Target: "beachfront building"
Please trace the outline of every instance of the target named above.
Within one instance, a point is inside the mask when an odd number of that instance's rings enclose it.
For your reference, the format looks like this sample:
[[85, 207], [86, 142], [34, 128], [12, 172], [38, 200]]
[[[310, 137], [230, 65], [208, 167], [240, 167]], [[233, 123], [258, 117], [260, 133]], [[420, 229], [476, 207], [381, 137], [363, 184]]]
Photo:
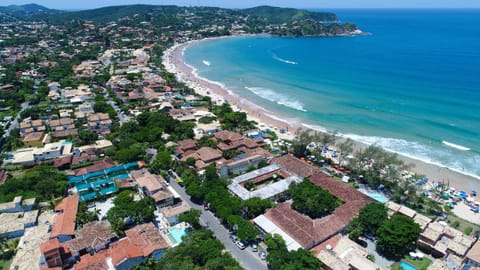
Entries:
[[272, 164], [272, 165], [252, 171], [248, 173], [239, 176], [232, 179], [231, 183], [228, 187], [229, 191], [238, 197], [243, 200], [247, 200], [251, 198], [256, 197], [263, 199], [268, 199], [275, 200], [282, 196], [288, 189], [290, 184], [295, 182], [298, 183], [303, 179], [294, 174], [291, 174], [284, 170], [278, 164]]
[[336, 234], [342, 232], [348, 225], [353, 218], [357, 216], [361, 208], [374, 200], [353, 188], [328, 176], [314, 167], [290, 155], [286, 155], [275, 159], [271, 162], [280, 166], [289, 173], [295, 174], [303, 178], [308, 178], [314, 184], [326, 190], [334, 196], [343, 201], [343, 204], [339, 206], [329, 215], [321, 218], [313, 219], [294, 210], [289, 202], [280, 203], [275, 207], [267, 210], [264, 215], [261, 215], [253, 220], [256, 226], [264, 233], [278, 232], [281, 235], [286, 235], [285, 239], [289, 250], [294, 250], [299, 248], [310, 249], [322, 243]]
[[249, 169], [249, 167], [257, 167], [261, 161], [266, 161], [267, 157], [263, 155], [256, 155], [242, 154], [230, 160], [226, 161], [222, 164], [219, 164], [219, 173], [221, 178], [228, 178], [230, 174], [238, 174], [243, 173]]

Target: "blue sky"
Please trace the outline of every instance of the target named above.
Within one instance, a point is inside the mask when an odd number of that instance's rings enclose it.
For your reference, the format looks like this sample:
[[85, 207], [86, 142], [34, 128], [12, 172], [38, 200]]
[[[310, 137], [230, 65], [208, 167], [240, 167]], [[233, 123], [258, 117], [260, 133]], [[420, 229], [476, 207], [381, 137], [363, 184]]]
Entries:
[[96, 8], [104, 6], [131, 4], [153, 4], [158, 5], [173, 4], [181, 6], [201, 5], [202, 6], [215, 6], [233, 8], [240, 8], [251, 7], [261, 5], [268, 5], [288, 7], [313, 8], [480, 8], [480, 0], [362, 0], [288, 0], [190, 0], [102, 0], [84, 0], [80, 1], [64, 0], [0, 0], [0, 6], [15, 4], [25, 4], [33, 2], [50, 8], [61, 9], [83, 9]]

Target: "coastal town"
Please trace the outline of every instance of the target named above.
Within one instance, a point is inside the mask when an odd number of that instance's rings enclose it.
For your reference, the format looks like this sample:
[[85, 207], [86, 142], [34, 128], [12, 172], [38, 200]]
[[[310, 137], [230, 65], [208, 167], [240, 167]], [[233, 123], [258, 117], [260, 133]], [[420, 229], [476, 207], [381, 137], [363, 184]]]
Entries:
[[[2, 158], [0, 173], [0, 269], [28, 270], [33, 269], [302, 269], [362, 270], [391, 269], [467, 270], [480, 269], [480, 230], [479, 199], [474, 186], [454, 181], [454, 173], [429, 174], [394, 154], [373, 146], [361, 145], [349, 139], [304, 128], [300, 125], [267, 115], [264, 110], [219, 85], [199, 77], [182, 59], [183, 52], [190, 45], [221, 38], [254, 35], [307, 36], [337, 36], [363, 33], [350, 23], [339, 24], [335, 14], [266, 7], [243, 11], [211, 8], [134, 5], [75, 13], [50, 11], [24, 16], [0, 8], [0, 122]], [[305, 19], [287, 21], [294, 14], [301, 14]]]

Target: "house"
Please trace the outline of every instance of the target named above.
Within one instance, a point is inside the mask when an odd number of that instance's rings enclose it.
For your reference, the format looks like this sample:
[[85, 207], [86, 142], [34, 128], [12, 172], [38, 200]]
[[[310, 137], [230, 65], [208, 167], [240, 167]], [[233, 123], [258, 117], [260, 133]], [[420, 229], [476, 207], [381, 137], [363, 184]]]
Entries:
[[147, 223], [139, 225], [125, 231], [126, 237], [121, 239], [117, 242], [111, 243], [108, 250], [102, 250], [92, 255], [88, 254], [83, 255], [80, 257], [80, 261], [75, 267], [76, 270], [99, 269], [115, 269], [120, 270], [127, 269], [131, 269], [135, 266], [143, 262], [148, 258], [151, 257], [156, 260], [160, 260], [164, 253], [169, 247], [167, 242], [153, 224], [154, 223]]
[[34, 210], [30, 211], [20, 212], [0, 213], [0, 237], [13, 238], [22, 236], [27, 228], [35, 226], [37, 223], [37, 219], [39, 210]]
[[109, 244], [113, 242], [118, 236], [112, 232], [111, 224], [105, 220], [103, 221], [95, 221], [84, 224], [82, 228], [74, 232], [75, 238], [74, 238], [64, 243], [70, 252], [72, 257], [76, 258], [76, 260], [80, 260], [80, 255], [87, 253], [94, 252], [98, 252], [101, 250], [108, 248]]
[[25, 146], [28, 147], [40, 147], [44, 146], [45, 142], [49, 140], [49, 136], [42, 131], [43, 132], [34, 132], [28, 133], [24, 136], [22, 140]]
[[63, 138], [68, 136], [71, 135], [77, 135], [79, 130], [75, 127], [73, 119], [69, 118], [62, 118], [55, 120], [51, 120], [49, 124], [52, 132], [53, 132], [53, 137], [59, 138]]
[[35, 205], [36, 199], [34, 198], [23, 200], [22, 196], [18, 196], [14, 198], [12, 202], [2, 203], [0, 203], [0, 213], [13, 213], [26, 211], [30, 211], [32, 210], [34, 205]]
[[169, 206], [161, 209], [160, 211], [162, 214], [165, 221], [172, 226], [179, 223], [179, 216], [184, 213], [190, 211], [190, 207], [186, 204], [185, 203], [181, 203], [181, 204], [173, 206]]
[[461, 232], [448, 226], [446, 223], [440, 222], [433, 222], [428, 224], [428, 225], [420, 235], [417, 244], [420, 248], [430, 253], [435, 256], [441, 257], [451, 255], [462, 257], [466, 255], [467, 252], [475, 242], [474, 238], [465, 235]]
[[112, 123], [112, 121], [107, 113], [95, 113], [97, 114], [92, 114], [87, 117], [88, 123], [88, 129], [91, 131], [98, 132], [96, 133], [106, 134], [111, 133], [109, 129]]
[[229, 174], [237, 174], [245, 172], [249, 167], [254, 166], [252, 167], [257, 167], [258, 165], [262, 160], [264, 161], [268, 160], [266, 159], [268, 158], [262, 155], [254, 155], [244, 154], [247, 156], [241, 156], [241, 158], [227, 161], [219, 166], [219, 173], [221, 178], [228, 178]]
[[46, 145], [42, 148], [44, 149], [37, 149], [37, 150], [33, 152], [33, 158], [35, 162], [38, 162], [50, 160], [54, 159], [58, 157], [70, 154], [72, 151], [73, 145], [71, 142], [67, 142], [62, 140], [62, 141], [52, 143], [44, 144]]
[[317, 257], [322, 263], [326, 269], [331, 270], [382, 270], [384, 269], [368, 259], [369, 251], [348, 238], [348, 236], [344, 236], [338, 235], [336, 241], [332, 241], [327, 245], [323, 246], [319, 251]]
[[134, 179], [137, 183], [140, 195], [152, 197], [158, 207], [163, 207], [173, 205], [174, 201], [174, 196], [168, 189], [162, 176], [149, 173], [147, 170], [144, 169], [130, 173]]
[[76, 220], [76, 216], [78, 208], [79, 199], [77, 195], [73, 195], [65, 198], [55, 208], [56, 215], [55, 215], [50, 235], [50, 239], [57, 238], [61, 244], [62, 243], [72, 239], [74, 235], [75, 229]]
[[57, 238], [53, 238], [41, 244], [40, 245], [40, 251], [41, 253], [39, 267], [40, 265], [40, 269], [48, 269], [58, 267], [62, 269], [64, 265], [63, 261], [63, 257], [65, 253], [66, 253], [64, 249], [61, 245]]
[[210, 147], [203, 147], [190, 154], [182, 156], [182, 161], [186, 161], [187, 159], [191, 157], [191, 158], [195, 159], [195, 164], [196, 168], [200, 170], [203, 169], [209, 165], [214, 162], [221, 162], [223, 161], [222, 154], [221, 152], [217, 150]]
[[198, 142], [192, 139], [186, 139], [188, 140], [179, 141], [177, 146], [176, 148], [176, 152], [175, 152], [177, 156], [182, 157], [185, 155], [189, 155], [193, 153], [198, 149]]

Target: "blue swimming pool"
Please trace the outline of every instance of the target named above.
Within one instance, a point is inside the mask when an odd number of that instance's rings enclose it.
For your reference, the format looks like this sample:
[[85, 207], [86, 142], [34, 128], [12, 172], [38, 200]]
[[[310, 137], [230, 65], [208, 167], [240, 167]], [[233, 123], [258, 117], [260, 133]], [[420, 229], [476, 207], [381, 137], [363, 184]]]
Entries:
[[378, 193], [377, 193], [368, 192], [364, 194], [375, 200], [379, 202], [384, 203], [388, 201], [388, 199], [384, 196]]
[[405, 261], [401, 261], [399, 265], [401, 269], [406, 270], [419, 270]]
[[169, 229], [169, 233], [168, 235], [174, 244], [180, 244], [182, 241], [182, 237], [188, 235], [187, 231], [181, 228], [178, 228], [174, 227]]

